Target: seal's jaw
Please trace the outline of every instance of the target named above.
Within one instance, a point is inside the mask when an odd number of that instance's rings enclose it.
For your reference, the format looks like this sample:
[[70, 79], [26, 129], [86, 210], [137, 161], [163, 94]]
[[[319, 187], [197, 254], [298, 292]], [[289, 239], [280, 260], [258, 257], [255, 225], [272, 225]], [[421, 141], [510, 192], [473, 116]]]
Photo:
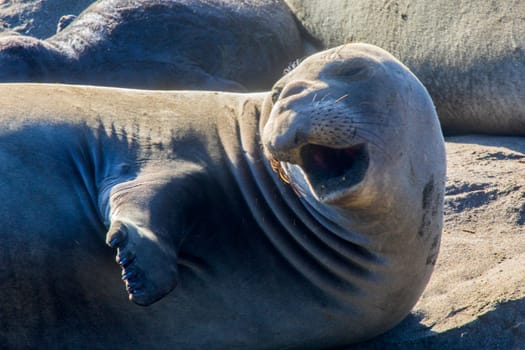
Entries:
[[366, 145], [362, 143], [356, 145], [344, 148], [334, 148], [312, 144], [303, 145], [300, 152], [300, 167], [301, 167], [312, 191], [319, 200], [327, 203], [339, 200], [358, 186], [363, 180], [369, 167], [369, 153]]

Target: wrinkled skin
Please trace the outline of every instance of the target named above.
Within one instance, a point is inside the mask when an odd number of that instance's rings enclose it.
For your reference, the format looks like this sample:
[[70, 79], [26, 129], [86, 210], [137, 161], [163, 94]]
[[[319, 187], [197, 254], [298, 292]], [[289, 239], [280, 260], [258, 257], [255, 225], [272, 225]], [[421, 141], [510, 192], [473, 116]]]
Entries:
[[0, 82], [55, 82], [155, 89], [191, 89], [236, 91], [268, 89], [280, 76], [287, 63], [302, 55], [302, 42], [293, 17], [284, 3], [278, 0], [237, 1], [221, 0], [143, 0], [139, 1], [123, 0], [101, 0], [94, 3], [69, 24], [55, 35], [45, 40], [24, 36], [0, 36]]
[[375, 336], [396, 324], [410, 311], [429, 279], [438, 251], [442, 225], [442, 207], [445, 164], [443, 141], [432, 102], [422, 84], [400, 63], [382, 49], [367, 45], [346, 45], [312, 56], [277, 82], [271, 93], [239, 94], [208, 92], [160, 92], [57, 85], [0, 85], [0, 246], [0, 308], [2, 315], [0, 342], [1, 348], [90, 348], [106, 349], [153, 348], [214, 349], [327, 348], [345, 345]]

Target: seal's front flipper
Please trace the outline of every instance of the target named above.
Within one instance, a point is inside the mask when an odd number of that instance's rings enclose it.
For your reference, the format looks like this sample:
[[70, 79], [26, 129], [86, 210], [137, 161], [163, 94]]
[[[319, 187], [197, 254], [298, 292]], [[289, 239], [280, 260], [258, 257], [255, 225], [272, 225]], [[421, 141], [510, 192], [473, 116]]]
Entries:
[[109, 227], [106, 238], [106, 243], [117, 250], [116, 261], [122, 268], [122, 278], [126, 285], [130, 300], [140, 305], [148, 305], [162, 298], [174, 288], [177, 282], [177, 258], [179, 250], [186, 236], [193, 228], [198, 216], [197, 208], [203, 201], [203, 181], [199, 171], [182, 162], [177, 169], [165, 170], [153, 169], [143, 170], [137, 177], [120, 182], [114, 181], [110, 182], [101, 193], [102, 212], [107, 213], [106, 221]]
[[140, 305], [149, 305], [160, 299], [170, 292], [177, 284], [177, 265], [176, 253], [171, 244], [165, 242], [147, 228], [137, 226], [130, 222], [115, 221], [111, 225], [107, 234], [107, 243], [112, 247], [117, 249], [116, 261], [122, 267], [122, 279], [125, 283], [130, 300]]

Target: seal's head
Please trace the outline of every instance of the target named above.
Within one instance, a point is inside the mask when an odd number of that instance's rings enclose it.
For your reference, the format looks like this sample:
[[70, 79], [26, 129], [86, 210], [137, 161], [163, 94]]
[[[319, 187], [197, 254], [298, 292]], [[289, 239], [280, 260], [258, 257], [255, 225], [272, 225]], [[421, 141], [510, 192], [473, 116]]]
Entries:
[[[275, 84], [272, 93], [266, 99], [261, 121], [262, 141], [268, 158], [279, 161], [282, 174], [298, 187], [314, 196], [317, 201], [327, 204], [336, 204], [340, 206], [373, 205], [380, 196], [385, 201], [385, 193], [400, 192], [423, 188], [433, 174], [425, 170], [425, 163], [433, 161], [444, 163], [443, 141], [433, 104], [426, 90], [409, 70], [387, 52], [375, 46], [364, 44], [348, 44], [309, 57]], [[444, 176], [444, 164], [439, 166], [441, 173], [438, 177]], [[434, 163], [427, 169], [437, 169]]]
[[55, 47], [42, 40], [36, 38], [20, 35], [5, 35], [0, 37], [0, 82], [60, 82], [62, 77], [58, 72], [54, 71], [54, 67], [63, 67], [65, 64], [65, 60]]

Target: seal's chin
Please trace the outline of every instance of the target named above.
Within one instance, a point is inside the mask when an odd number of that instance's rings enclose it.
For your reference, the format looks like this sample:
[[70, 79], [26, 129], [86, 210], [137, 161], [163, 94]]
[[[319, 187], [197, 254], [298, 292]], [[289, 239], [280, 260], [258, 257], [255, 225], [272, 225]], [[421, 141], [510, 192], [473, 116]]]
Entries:
[[360, 144], [345, 148], [332, 148], [313, 144], [309, 144], [302, 147], [300, 153], [303, 169], [312, 189], [320, 200], [325, 201], [329, 201], [337, 199], [345, 194], [353, 187], [361, 182], [364, 178], [369, 165], [369, 156], [367, 148], [365, 144]]

